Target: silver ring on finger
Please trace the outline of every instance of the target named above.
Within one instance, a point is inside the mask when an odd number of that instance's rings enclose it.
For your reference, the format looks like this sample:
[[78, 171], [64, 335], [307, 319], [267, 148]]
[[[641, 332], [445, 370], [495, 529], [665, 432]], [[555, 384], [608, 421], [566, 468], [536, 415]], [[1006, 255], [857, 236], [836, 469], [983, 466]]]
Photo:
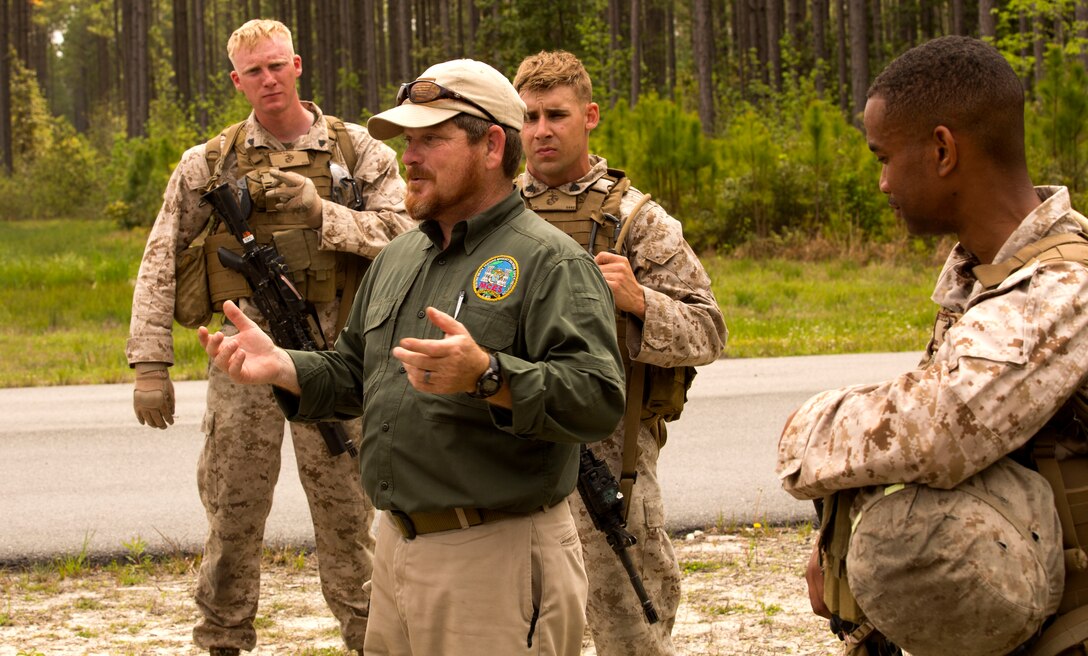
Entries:
[[428, 370], [425, 370], [424, 373], [423, 379], [425, 384], [429, 385], [431, 381], [430, 379], [431, 377], [432, 371]]

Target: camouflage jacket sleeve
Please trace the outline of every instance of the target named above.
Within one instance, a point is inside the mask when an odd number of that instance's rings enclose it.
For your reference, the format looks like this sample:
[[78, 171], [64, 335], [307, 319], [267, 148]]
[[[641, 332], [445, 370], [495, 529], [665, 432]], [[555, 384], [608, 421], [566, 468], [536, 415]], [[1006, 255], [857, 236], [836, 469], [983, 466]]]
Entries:
[[332, 202], [324, 202], [321, 233], [321, 248], [355, 253], [372, 259], [394, 237], [414, 227], [404, 208], [405, 184], [400, 176], [395, 151], [383, 143], [373, 138], [360, 125], [345, 123], [355, 149], [357, 161], [353, 174], [357, 181], [364, 203], [363, 211], [354, 211]]
[[175, 266], [177, 255], [191, 244], [204, 228], [211, 214], [210, 206], [200, 206], [200, 197], [209, 175], [204, 153], [204, 145], [200, 144], [186, 151], [169, 179], [161, 207], [150, 232], [136, 280], [133, 298], [129, 337], [126, 347], [126, 355], [130, 365], [140, 362], [164, 362], [172, 364], [174, 355], [172, 334], [175, 300]]
[[655, 202], [647, 202], [634, 218], [628, 214], [644, 195], [632, 188], [622, 197], [621, 212], [627, 220], [635, 219], [626, 238], [626, 253], [630, 258], [636, 279], [645, 289], [646, 315], [644, 321], [629, 315], [626, 329], [627, 345], [634, 360], [664, 367], [702, 365], [716, 360], [723, 350], [727, 336], [725, 321], [711, 289], [708, 275], [683, 235], [681, 224]]
[[1088, 314], [1084, 305], [1088, 295], [1088, 271], [1081, 264], [1058, 262], [1043, 267], [1029, 266], [1003, 284], [997, 291], [974, 297], [961, 318], [948, 328], [928, 364], [883, 384], [851, 387], [819, 394], [804, 404], [787, 423], [779, 442], [777, 470], [785, 489], [797, 498], [817, 498], [841, 489], [915, 481], [939, 488], [953, 487], [1026, 443], [1080, 385], [1088, 365]]

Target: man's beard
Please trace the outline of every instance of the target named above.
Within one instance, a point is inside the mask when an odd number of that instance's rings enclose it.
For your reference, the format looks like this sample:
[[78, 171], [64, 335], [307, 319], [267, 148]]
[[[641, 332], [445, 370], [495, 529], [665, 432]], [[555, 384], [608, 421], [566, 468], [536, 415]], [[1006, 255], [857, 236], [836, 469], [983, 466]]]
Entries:
[[437, 203], [435, 198], [426, 199], [418, 194], [408, 191], [405, 198], [405, 207], [410, 217], [417, 222], [421, 223], [433, 217], [436, 209]]

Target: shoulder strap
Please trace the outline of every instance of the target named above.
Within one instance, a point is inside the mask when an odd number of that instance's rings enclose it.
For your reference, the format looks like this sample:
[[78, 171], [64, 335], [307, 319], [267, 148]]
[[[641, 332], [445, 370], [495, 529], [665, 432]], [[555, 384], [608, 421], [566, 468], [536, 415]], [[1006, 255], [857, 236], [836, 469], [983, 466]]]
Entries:
[[244, 139], [244, 133], [241, 129], [246, 121], [242, 121], [228, 127], [207, 142], [205, 146], [205, 157], [208, 168], [211, 174], [209, 185], [217, 184], [222, 172], [226, 156], [234, 147], [239, 138]]
[[345, 124], [341, 119], [328, 115], [324, 116], [330, 136], [334, 141], [342, 156], [348, 171], [353, 174], [357, 163], [357, 155], [355, 151], [353, 143], [348, 132]]
[[971, 270], [985, 289], [993, 289], [1015, 272], [1033, 262], [1066, 261], [1088, 263], [1088, 240], [1082, 233], [1061, 233], [1048, 236], [1022, 248], [1008, 259], [1000, 263], [979, 265]]

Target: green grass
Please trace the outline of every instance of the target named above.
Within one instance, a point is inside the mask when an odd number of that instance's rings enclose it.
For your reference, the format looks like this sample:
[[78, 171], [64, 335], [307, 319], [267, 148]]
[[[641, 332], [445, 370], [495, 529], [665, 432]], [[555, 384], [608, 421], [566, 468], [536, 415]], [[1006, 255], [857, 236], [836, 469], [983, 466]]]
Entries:
[[[134, 377], [125, 359], [133, 286], [147, 234], [146, 230], [120, 230], [110, 221], [0, 221], [0, 372], [0, 387], [130, 382]], [[804, 263], [783, 258], [741, 259], [712, 256], [703, 259], [730, 330], [727, 357], [761, 357], [833, 353], [918, 350], [924, 348], [935, 310], [928, 298], [939, 267], [914, 258], [914, 263], [881, 263], [864, 265], [848, 258]], [[170, 373], [174, 380], [200, 379], [206, 375], [206, 360], [194, 331], [174, 326], [175, 364]]]
[[909, 264], [891, 263], [859, 264], [849, 259], [815, 262], [804, 262], [781, 259], [731, 259], [711, 257], [702, 260], [711, 278], [716, 299], [723, 310], [730, 333], [725, 354], [729, 357], [758, 357], [922, 350], [927, 342], [936, 308], [929, 298], [940, 266], [923, 264], [920, 258]]
[[[0, 222], [0, 325], [0, 387], [126, 382], [133, 380], [125, 356], [133, 287], [146, 237], [146, 230], [122, 231], [107, 221], [52, 220]], [[207, 366], [194, 332], [175, 326], [176, 365], [171, 375], [178, 380], [204, 377]]]

